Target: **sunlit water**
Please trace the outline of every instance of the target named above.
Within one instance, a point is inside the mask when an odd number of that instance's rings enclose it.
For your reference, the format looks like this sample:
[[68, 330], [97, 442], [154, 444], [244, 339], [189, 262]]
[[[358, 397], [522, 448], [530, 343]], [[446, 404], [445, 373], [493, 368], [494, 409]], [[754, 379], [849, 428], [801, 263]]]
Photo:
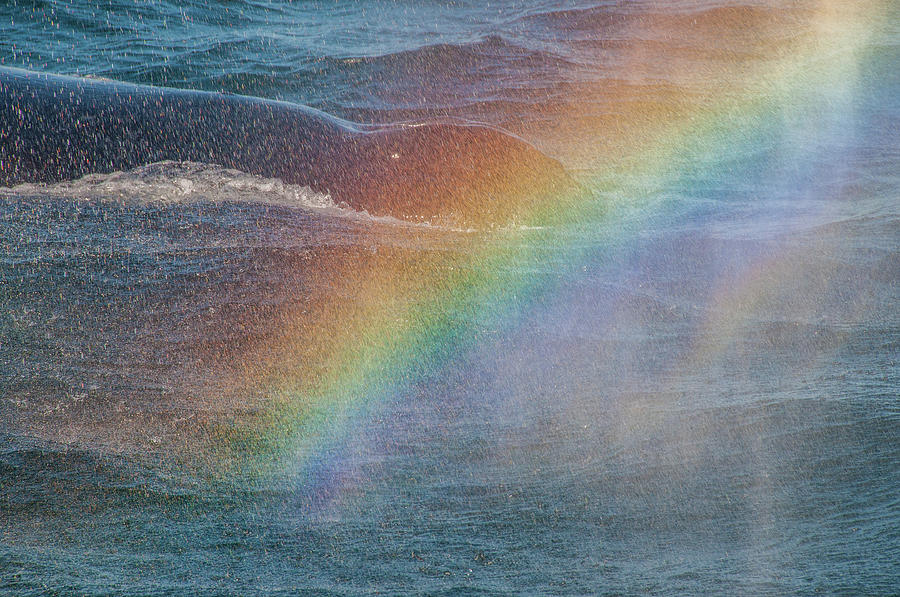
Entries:
[[[588, 190], [571, 215], [548, 227], [514, 225], [475, 230], [413, 224], [350, 210], [337, 198], [207, 164], [163, 164], [56, 185], [0, 189], [0, 586], [7, 594], [372, 594], [818, 593], [892, 594], [900, 587], [900, 163], [897, 11], [891, 3], [874, 3], [852, 17], [830, 18], [831, 2], [810, 2], [797, 12], [764, 3], [359, 3], [340, 9], [317, 3], [12, 3], [0, 7], [0, 64], [38, 70], [245, 94], [305, 103], [349, 119], [378, 122], [447, 118], [483, 121], [510, 130], [562, 162]], [[822, 27], [851, 30], [832, 47]]]

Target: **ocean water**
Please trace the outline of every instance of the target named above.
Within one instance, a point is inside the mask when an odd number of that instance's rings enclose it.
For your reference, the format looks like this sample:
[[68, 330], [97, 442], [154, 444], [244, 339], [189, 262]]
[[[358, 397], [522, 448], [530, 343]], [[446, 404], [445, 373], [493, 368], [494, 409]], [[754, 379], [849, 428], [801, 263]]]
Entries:
[[[898, 594], [900, 578], [900, 12], [892, 1], [466, 2], [83, 2], [13, 1], [0, 5], [0, 67], [263, 98], [308, 106], [361, 124], [482, 123], [514, 136], [562, 165], [579, 187], [545, 194], [505, 221], [480, 222], [478, 212], [518, 207], [510, 197], [480, 198], [463, 206], [480, 225], [450, 224], [409, 211], [359, 209], [350, 198], [221, 164], [168, 160], [56, 182], [0, 188], [0, 593], [12, 595], [577, 594]], [[497, 145], [443, 147], [431, 176], [478, 177], [453, 163], [472, 153], [516, 178], [527, 166], [490, 158]], [[20, 125], [0, 119], [0, 144]], [[426, 177], [419, 183], [424, 198], [439, 185]]]

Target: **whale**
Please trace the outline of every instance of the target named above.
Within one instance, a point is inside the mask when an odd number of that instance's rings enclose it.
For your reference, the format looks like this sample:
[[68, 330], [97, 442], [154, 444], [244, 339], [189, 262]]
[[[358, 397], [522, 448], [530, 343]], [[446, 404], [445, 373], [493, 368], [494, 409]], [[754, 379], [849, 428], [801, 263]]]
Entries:
[[292, 184], [305, 185], [355, 209], [407, 220], [462, 224], [494, 224], [526, 218], [540, 205], [571, 193], [576, 184], [560, 163], [525, 141], [502, 130], [475, 123], [445, 121], [380, 125], [360, 125], [299, 104], [223, 93], [146, 86], [96, 78], [67, 76], [0, 67], [0, 187], [27, 183], [53, 183], [76, 179], [88, 174], [111, 173], [163, 161], [185, 161], [211, 163]]

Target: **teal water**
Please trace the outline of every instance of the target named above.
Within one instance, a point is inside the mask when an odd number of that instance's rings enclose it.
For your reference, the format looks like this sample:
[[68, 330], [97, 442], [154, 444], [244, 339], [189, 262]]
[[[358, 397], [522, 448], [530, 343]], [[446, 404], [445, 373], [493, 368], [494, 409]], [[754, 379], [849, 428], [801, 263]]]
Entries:
[[[0, 593], [12, 595], [575, 594], [896, 594], [900, 588], [900, 162], [896, 27], [889, 20], [867, 48], [852, 120], [833, 105], [817, 148], [798, 157], [776, 141], [712, 161], [636, 202], [610, 200], [608, 189], [592, 186], [605, 217], [565, 231], [566, 246], [542, 248], [546, 261], [509, 263], [542, 279], [565, 272], [572, 245], [592, 256], [518, 314], [518, 326], [480, 331], [481, 341], [359, 422], [352, 441], [337, 442], [306, 475], [234, 481], [220, 477], [218, 461], [183, 468], [169, 451], [199, 417], [192, 397], [222, 383], [214, 366], [194, 359], [192, 348], [263, 336], [280, 323], [268, 314], [316, 293], [340, 302], [326, 276], [310, 276], [307, 254], [322, 247], [419, 252], [422, 256], [497, 242], [544, 243], [542, 231], [482, 233], [437, 230], [412, 240], [393, 222], [341, 216], [306, 203], [258, 178], [209, 166], [168, 165], [86, 181], [0, 190]], [[626, 38], [618, 24], [649, 3], [359, 2], [340, 7], [312, 2], [139, 3], [6, 2], [0, 8], [0, 65], [161, 85], [238, 93], [308, 104], [345, 118], [378, 122], [434, 118], [476, 119], [516, 132], [589, 181], [597, 164], [562, 150], [575, 134], [555, 108], [608, 82], [630, 51], [649, 41]], [[660, 84], [646, 72], [632, 82], [647, 96]], [[687, 11], [715, 8], [720, 3], [683, 3]], [[661, 37], [656, 52], [675, 51]]]

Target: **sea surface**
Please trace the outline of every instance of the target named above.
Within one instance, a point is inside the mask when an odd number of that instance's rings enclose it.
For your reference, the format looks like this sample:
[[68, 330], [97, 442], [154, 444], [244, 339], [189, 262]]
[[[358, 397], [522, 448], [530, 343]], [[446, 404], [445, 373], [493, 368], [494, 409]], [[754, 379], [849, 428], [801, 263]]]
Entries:
[[0, 66], [268, 98], [303, 104], [357, 123], [478, 122], [510, 132], [561, 163], [582, 188], [577, 197], [546, 197], [533, 222], [468, 228], [368, 214], [331, 195], [209, 163], [165, 162], [53, 184], [0, 188], [0, 593], [11, 595], [272, 595], [899, 594], [900, 584], [900, 18], [897, 2], [689, 0], [662, 1], [269, 1], [5, 0], [0, 7]]

